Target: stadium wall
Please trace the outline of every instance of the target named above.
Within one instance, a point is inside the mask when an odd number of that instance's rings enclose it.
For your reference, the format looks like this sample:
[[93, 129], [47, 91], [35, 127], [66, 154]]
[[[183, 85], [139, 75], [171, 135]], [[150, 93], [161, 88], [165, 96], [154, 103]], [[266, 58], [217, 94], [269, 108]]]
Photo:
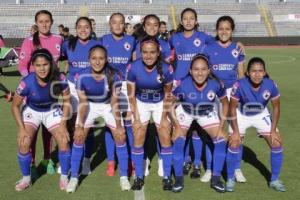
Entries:
[[[299, 36], [297, 37], [235, 37], [234, 40], [242, 42], [245, 45], [289, 45], [300, 45], [300, 38]], [[4, 38], [6, 46], [11, 47], [16, 47], [21, 46], [22, 42], [25, 39], [23, 38]]]

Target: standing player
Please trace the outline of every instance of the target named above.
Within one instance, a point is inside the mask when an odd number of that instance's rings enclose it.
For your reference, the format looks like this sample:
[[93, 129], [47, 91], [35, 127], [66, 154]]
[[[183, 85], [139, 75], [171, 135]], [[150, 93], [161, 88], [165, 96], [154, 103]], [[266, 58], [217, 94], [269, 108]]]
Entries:
[[[115, 13], [110, 16], [109, 23], [111, 34], [104, 35], [101, 39], [102, 45], [107, 49], [108, 59], [109, 64], [122, 75], [122, 90], [120, 96], [120, 106], [122, 114], [124, 118], [124, 123], [130, 147], [132, 147], [133, 140], [132, 127], [131, 117], [130, 112], [128, 112], [129, 107], [128, 104], [127, 90], [126, 79], [126, 67], [132, 59], [132, 54], [134, 50], [135, 46], [135, 41], [134, 37], [124, 34], [125, 24], [125, 16], [121, 13]], [[108, 162], [106, 173], [109, 177], [114, 175], [115, 163], [114, 161], [115, 147], [114, 141], [110, 133], [106, 130], [105, 134], [106, 150], [107, 154]]]
[[127, 82], [129, 100], [134, 119], [133, 123], [134, 137], [134, 142], [132, 150], [132, 160], [133, 160], [136, 172], [136, 178], [132, 186], [132, 190], [141, 190], [144, 184], [144, 163], [143, 159], [144, 155], [144, 142], [145, 142], [147, 126], [150, 120], [151, 116], [156, 125], [161, 146], [161, 157], [163, 161], [163, 190], [172, 190], [171, 169], [172, 155], [172, 151], [169, 126], [169, 122], [167, 118], [167, 113], [170, 105], [169, 98], [172, 86], [173, 78], [173, 67], [163, 62], [160, 56], [160, 45], [156, 38], [148, 36], [141, 41], [140, 48], [142, 59], [137, 60], [128, 66], [128, 73]]
[[[32, 67], [30, 62], [33, 51], [37, 49], [44, 48], [48, 50], [51, 54], [55, 63], [57, 64], [61, 53], [61, 48], [62, 40], [61, 36], [51, 33], [51, 27], [53, 23], [52, 15], [49, 11], [45, 10], [39, 10], [35, 15], [35, 22], [38, 27], [38, 31], [31, 36], [25, 39], [22, 44], [19, 58], [19, 62], [18, 69], [23, 78], [35, 69]], [[44, 161], [42, 162], [47, 168], [47, 173], [51, 174], [55, 173], [54, 163], [51, 160], [51, 135], [42, 124], [42, 133], [44, 152]], [[35, 149], [37, 138], [37, 134], [35, 134], [32, 143], [30, 150], [32, 157], [32, 173], [33, 178], [38, 176], [35, 166]]]
[[[31, 185], [30, 166], [31, 159], [31, 154], [29, 151], [32, 140], [37, 132], [38, 127], [42, 123], [53, 136], [56, 140], [59, 150], [59, 155], [58, 155], [62, 171], [59, 184], [60, 190], [65, 190], [68, 182], [67, 176], [69, 171], [70, 153], [68, 141], [69, 141], [69, 135], [66, 128], [66, 122], [69, 115], [69, 89], [65, 79], [59, 72], [49, 51], [45, 49], [39, 49], [33, 52], [30, 63], [35, 72], [29, 74], [29, 75], [22, 79], [16, 91], [12, 104], [12, 112], [19, 128], [18, 135], [18, 144], [19, 150], [18, 155], [18, 159], [23, 178], [16, 184], [15, 188], [18, 192], [24, 190]], [[58, 98], [61, 94], [63, 97], [63, 112], [58, 104]], [[19, 108], [23, 105], [24, 98], [26, 103], [22, 110]]]
[[[236, 164], [238, 160], [239, 146], [241, 142], [241, 137], [244, 137], [247, 128], [254, 127], [256, 130], [259, 136], [264, 138], [269, 146], [271, 151], [271, 178], [269, 186], [277, 191], [285, 192], [286, 191], [284, 186], [280, 180], [278, 179], [283, 161], [283, 155], [282, 140], [277, 127], [280, 115], [280, 95], [276, 84], [271, 80], [266, 72], [265, 62], [261, 58], [255, 57], [248, 62], [246, 77], [239, 80], [233, 85], [229, 111], [231, 119], [231, 126], [229, 130], [231, 134], [229, 141], [229, 146], [227, 156], [227, 177], [226, 190], [230, 192], [234, 191], [235, 182], [234, 177], [234, 172]], [[273, 108], [273, 114], [271, 116], [268, 110], [267, 105], [270, 100]]]
[[[62, 50], [62, 55], [67, 59], [68, 71], [69, 75], [68, 76], [68, 82], [70, 89], [72, 110], [73, 116], [69, 124], [68, 129], [70, 133], [74, 133], [76, 114], [77, 116], [77, 109], [79, 100], [77, 92], [75, 88], [75, 78], [79, 76], [81, 72], [90, 66], [88, 53], [91, 48], [99, 43], [97, 41], [90, 38], [92, 27], [91, 21], [86, 17], [81, 17], [77, 19], [75, 24], [76, 32], [77, 36], [71, 38], [63, 43]], [[93, 138], [91, 132], [89, 137], [88, 135], [87, 143], [85, 147], [85, 152], [86, 154], [82, 162], [82, 174], [87, 175], [91, 173], [90, 166], [90, 159], [93, 146]], [[73, 155], [73, 149], [72, 151], [72, 157]]]
[[121, 191], [130, 190], [131, 185], [130, 184], [127, 176], [128, 162], [128, 152], [126, 144], [126, 137], [124, 129], [121, 123], [121, 118], [118, 103], [118, 95], [121, 85], [120, 78], [114, 70], [108, 66], [107, 55], [106, 49], [102, 46], [97, 45], [91, 48], [89, 52], [89, 59], [91, 64], [91, 68], [88, 68], [81, 73], [76, 82], [76, 87], [80, 101], [73, 144], [71, 162], [71, 178], [67, 188], [67, 192], [71, 193], [75, 192], [78, 182], [78, 174], [83, 151], [84, 143], [90, 128], [94, 125], [95, 120], [99, 117], [104, 118], [105, 124], [111, 129], [116, 145], [116, 150], [120, 167], [120, 181]]
[[[181, 192], [184, 186], [183, 181], [183, 155], [185, 140], [187, 132], [191, 125], [193, 120], [196, 120], [199, 125], [206, 131], [213, 141], [214, 145], [213, 158], [213, 174], [211, 183], [211, 187], [218, 192], [225, 192], [225, 189], [221, 180], [221, 173], [224, 164], [226, 152], [226, 136], [223, 128], [227, 114], [228, 108], [228, 101], [226, 97], [226, 93], [223, 85], [215, 78], [211, 75], [209, 67], [208, 60], [203, 54], [197, 54], [191, 62], [190, 74], [179, 82], [173, 93], [178, 98], [180, 105], [173, 111], [174, 127], [175, 128], [173, 138], [173, 162], [175, 174], [175, 183], [173, 187], [173, 192]], [[217, 112], [214, 108], [215, 104], [215, 100], [218, 96], [222, 105], [223, 112], [223, 116], [219, 117]]]
[[[209, 58], [210, 68], [213, 74], [219, 78], [223, 82], [225, 86], [228, 99], [230, 99], [230, 95], [233, 85], [236, 81], [244, 76], [244, 64], [245, 56], [239, 48], [237, 43], [232, 42], [232, 37], [235, 26], [233, 19], [229, 16], [222, 16], [217, 20], [216, 25], [216, 31], [217, 35], [216, 37], [216, 41], [207, 46], [203, 51], [207, 56]], [[235, 177], [238, 182], [246, 182], [246, 179], [243, 174], [240, 168], [240, 164], [242, 157], [243, 146], [240, 145], [239, 161], [235, 170]]]

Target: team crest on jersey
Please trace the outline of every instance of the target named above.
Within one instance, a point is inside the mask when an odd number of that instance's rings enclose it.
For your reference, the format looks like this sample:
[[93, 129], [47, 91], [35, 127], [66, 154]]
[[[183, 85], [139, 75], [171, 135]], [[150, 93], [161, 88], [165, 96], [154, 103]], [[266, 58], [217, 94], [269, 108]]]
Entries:
[[58, 51], [60, 51], [61, 47], [59, 44], [56, 44], [55, 46]]
[[160, 79], [162, 79], [160, 75], [157, 75], [156, 79], [158, 83], [162, 83], [162, 80]]
[[25, 116], [26, 119], [32, 119], [33, 116], [32, 113], [26, 113]]
[[196, 38], [193, 42], [193, 44], [197, 47], [199, 47], [201, 44], [201, 40], [198, 38]]
[[271, 94], [272, 93], [268, 90], [265, 90], [262, 95], [264, 96], [262, 97], [266, 100], [268, 100], [270, 98]]
[[129, 51], [131, 47], [131, 45], [127, 42], [125, 42], [124, 46], [125, 50]]
[[215, 94], [214, 91], [210, 90], [207, 94], [207, 98], [211, 101], [215, 98]]
[[238, 50], [237, 49], [233, 49], [231, 53], [232, 53], [233, 57], [237, 58], [239, 54]]

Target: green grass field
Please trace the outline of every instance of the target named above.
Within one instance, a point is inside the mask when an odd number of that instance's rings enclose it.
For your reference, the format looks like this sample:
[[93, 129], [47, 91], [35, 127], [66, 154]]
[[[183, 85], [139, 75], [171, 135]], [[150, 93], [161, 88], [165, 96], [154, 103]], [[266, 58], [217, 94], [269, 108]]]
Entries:
[[[299, 102], [300, 96], [300, 48], [280, 48], [258, 49], [250, 48], [246, 51], [248, 59], [254, 56], [259, 56], [265, 59], [270, 76], [278, 83], [281, 94], [281, 116], [279, 127], [284, 139], [284, 162], [281, 175], [281, 179], [285, 184], [288, 192], [282, 193], [276, 192], [268, 188], [267, 179], [270, 173], [269, 158], [269, 150], [264, 140], [257, 138], [253, 128], [248, 131], [245, 141], [245, 150], [242, 164], [242, 168], [247, 179], [247, 183], [237, 184], [235, 193], [219, 194], [210, 189], [209, 184], [201, 183], [200, 180], [192, 180], [188, 177], [185, 178], [185, 188], [183, 192], [178, 194], [162, 191], [161, 184], [161, 180], [157, 174], [157, 157], [154, 157], [150, 174], [145, 180], [144, 193], [124, 192], [120, 191], [118, 175], [111, 177], [105, 176], [106, 160], [105, 162], [103, 143], [99, 143], [103, 140], [102, 131], [97, 131], [97, 144], [93, 158], [92, 164], [94, 169], [91, 175], [83, 179], [75, 194], [68, 194], [59, 190], [58, 186], [59, 174], [51, 175], [43, 174], [30, 188], [23, 192], [15, 192], [14, 189], [15, 182], [21, 177], [16, 156], [17, 150], [16, 138], [17, 128], [10, 111], [10, 104], [1, 99], [0, 102], [0, 133], [1, 137], [0, 142], [0, 200], [25, 199], [31, 200], [62, 199], [66, 200], [71, 199], [89, 199], [87, 200], [100, 199], [119, 200], [134, 199], [138, 196], [144, 196], [148, 200], [152, 200], [183, 199], [187, 200], [200, 199], [228, 199], [232, 200], [239, 199], [245, 200], [256, 199], [272, 200], [283, 199], [300, 199], [300, 167], [300, 146], [300, 117], [299, 110], [300, 106]], [[15, 72], [16, 68], [4, 68], [5, 76], [0, 76], [0, 81], [11, 89], [15, 89], [20, 78]], [[42, 160], [42, 145], [39, 137], [37, 152], [37, 164]]]

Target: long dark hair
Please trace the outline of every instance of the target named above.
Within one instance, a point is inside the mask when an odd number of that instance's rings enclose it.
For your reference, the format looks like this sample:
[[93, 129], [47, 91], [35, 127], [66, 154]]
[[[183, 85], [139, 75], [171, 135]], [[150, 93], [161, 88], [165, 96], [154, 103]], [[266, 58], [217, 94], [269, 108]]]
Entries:
[[[163, 61], [161, 53], [159, 53], [158, 60], [157, 58], [156, 65], [158, 74], [160, 77], [160, 81], [163, 85], [165, 78], [163, 74], [163, 65], [164, 61]], [[156, 37], [152, 36], [146, 36], [141, 42], [140, 49], [141, 53], [142, 51], [143, 44], [148, 43], [154, 43], [156, 46], [157, 47], [157, 51], [160, 52], [160, 46], [159, 42]]]
[[[176, 32], [184, 32], [184, 30], [185, 30], [183, 25], [182, 24], [183, 17], [186, 12], [192, 12], [194, 15], [197, 22], [197, 14], [196, 10], [195, 10], [191, 8], [186, 8], [181, 12], [180, 16], [181, 16], [180, 20], [181, 18], [181, 23], [179, 24], [177, 29]], [[195, 31], [197, 31], [199, 26], [199, 24], [197, 23], [194, 28]]]
[[[235, 27], [235, 24], [233, 18], [229, 16], [222, 16], [220, 17], [219, 17], [216, 23], [216, 31], [217, 31], [220, 25], [220, 23], [226, 21], [230, 23], [232, 31], [234, 31]], [[220, 40], [219, 39], [218, 35], [215, 36], [216, 40]], [[230, 40], [232, 39], [231, 37]]]
[[[56, 81], [59, 82], [60, 80], [60, 75], [61, 75], [58, 68], [54, 62], [51, 53], [46, 49], [41, 48], [43, 49], [38, 49], [33, 52], [31, 57], [31, 61], [30, 62], [32, 66], [37, 59], [37, 58], [41, 57], [46, 59], [50, 64], [50, 70], [46, 78], [45, 78], [47, 82], [51, 83]], [[53, 89], [52, 93], [50, 91], [50, 94], [53, 94], [57, 97], [58, 96], [61, 94], [62, 90], [62, 84], [55, 84], [50, 88], [54, 88]]]
[[[42, 10], [38, 11], [35, 15], [35, 22], [37, 22], [38, 18], [39, 15], [44, 14], [49, 16], [51, 22], [51, 26], [52, 25], [54, 21], [52, 15], [52, 13], [50, 11], [46, 10]], [[36, 50], [37, 49], [43, 48], [41, 46], [41, 45], [39, 37], [39, 31], [38, 31], [34, 33], [32, 37], [33, 37], [33, 44]]]
[[103, 51], [105, 55], [106, 61], [106, 62], [102, 71], [104, 71], [104, 73], [108, 81], [109, 88], [109, 92], [108, 96], [111, 96], [112, 94], [113, 87], [114, 83], [114, 78], [116, 73], [117, 73], [109, 64], [107, 58], [107, 51], [105, 47], [101, 45], [94, 45], [89, 51], [89, 60], [91, 56], [91, 55], [95, 50], [99, 49]]
[[[201, 60], [205, 61], [205, 62], [209, 70], [210, 67], [209, 60], [206, 55], [199, 53], [201, 54], [196, 54], [192, 59], [190, 66], [190, 70], [191, 69], [193, 65], [196, 62], [194, 61]], [[221, 80], [210, 71], [209, 76], [208, 74], [208, 79], [213, 79], [217, 81], [220, 85], [221, 86], [223, 87], [223, 84]]]
[[148, 19], [153, 18], [157, 20], [160, 27], [160, 19], [157, 15], [153, 14], [149, 14], [145, 16], [143, 20], [143, 22], [141, 26], [139, 26], [138, 30], [135, 32], [139, 33], [139, 34], [136, 39], [137, 39], [137, 41], [141, 42], [144, 38], [148, 36], [148, 35], [144, 29], [145, 27], [145, 25]]
[[[69, 46], [68, 46], [70, 50], [74, 51], [76, 47], [76, 44], [78, 40], [78, 36], [74, 36], [76, 37], [71, 37], [69, 40]], [[77, 28], [78, 24], [81, 20], [83, 20], [87, 21], [91, 29], [92, 32], [92, 24], [89, 18], [87, 17], [79, 17], [76, 21], [75, 25], [75, 29]], [[90, 40], [91, 39], [90, 35], [88, 39]]]
[[[266, 72], [266, 67], [265, 63], [263, 59], [259, 57], [254, 57], [250, 59], [248, 63], [247, 68], [245, 75], [246, 77], [250, 78], [248, 74], [249, 74], [250, 71], [252, 66], [256, 63], [258, 63], [262, 65], [265, 72]], [[266, 75], [263, 77], [267, 78], [270, 78], [269, 74], [267, 72]]]

